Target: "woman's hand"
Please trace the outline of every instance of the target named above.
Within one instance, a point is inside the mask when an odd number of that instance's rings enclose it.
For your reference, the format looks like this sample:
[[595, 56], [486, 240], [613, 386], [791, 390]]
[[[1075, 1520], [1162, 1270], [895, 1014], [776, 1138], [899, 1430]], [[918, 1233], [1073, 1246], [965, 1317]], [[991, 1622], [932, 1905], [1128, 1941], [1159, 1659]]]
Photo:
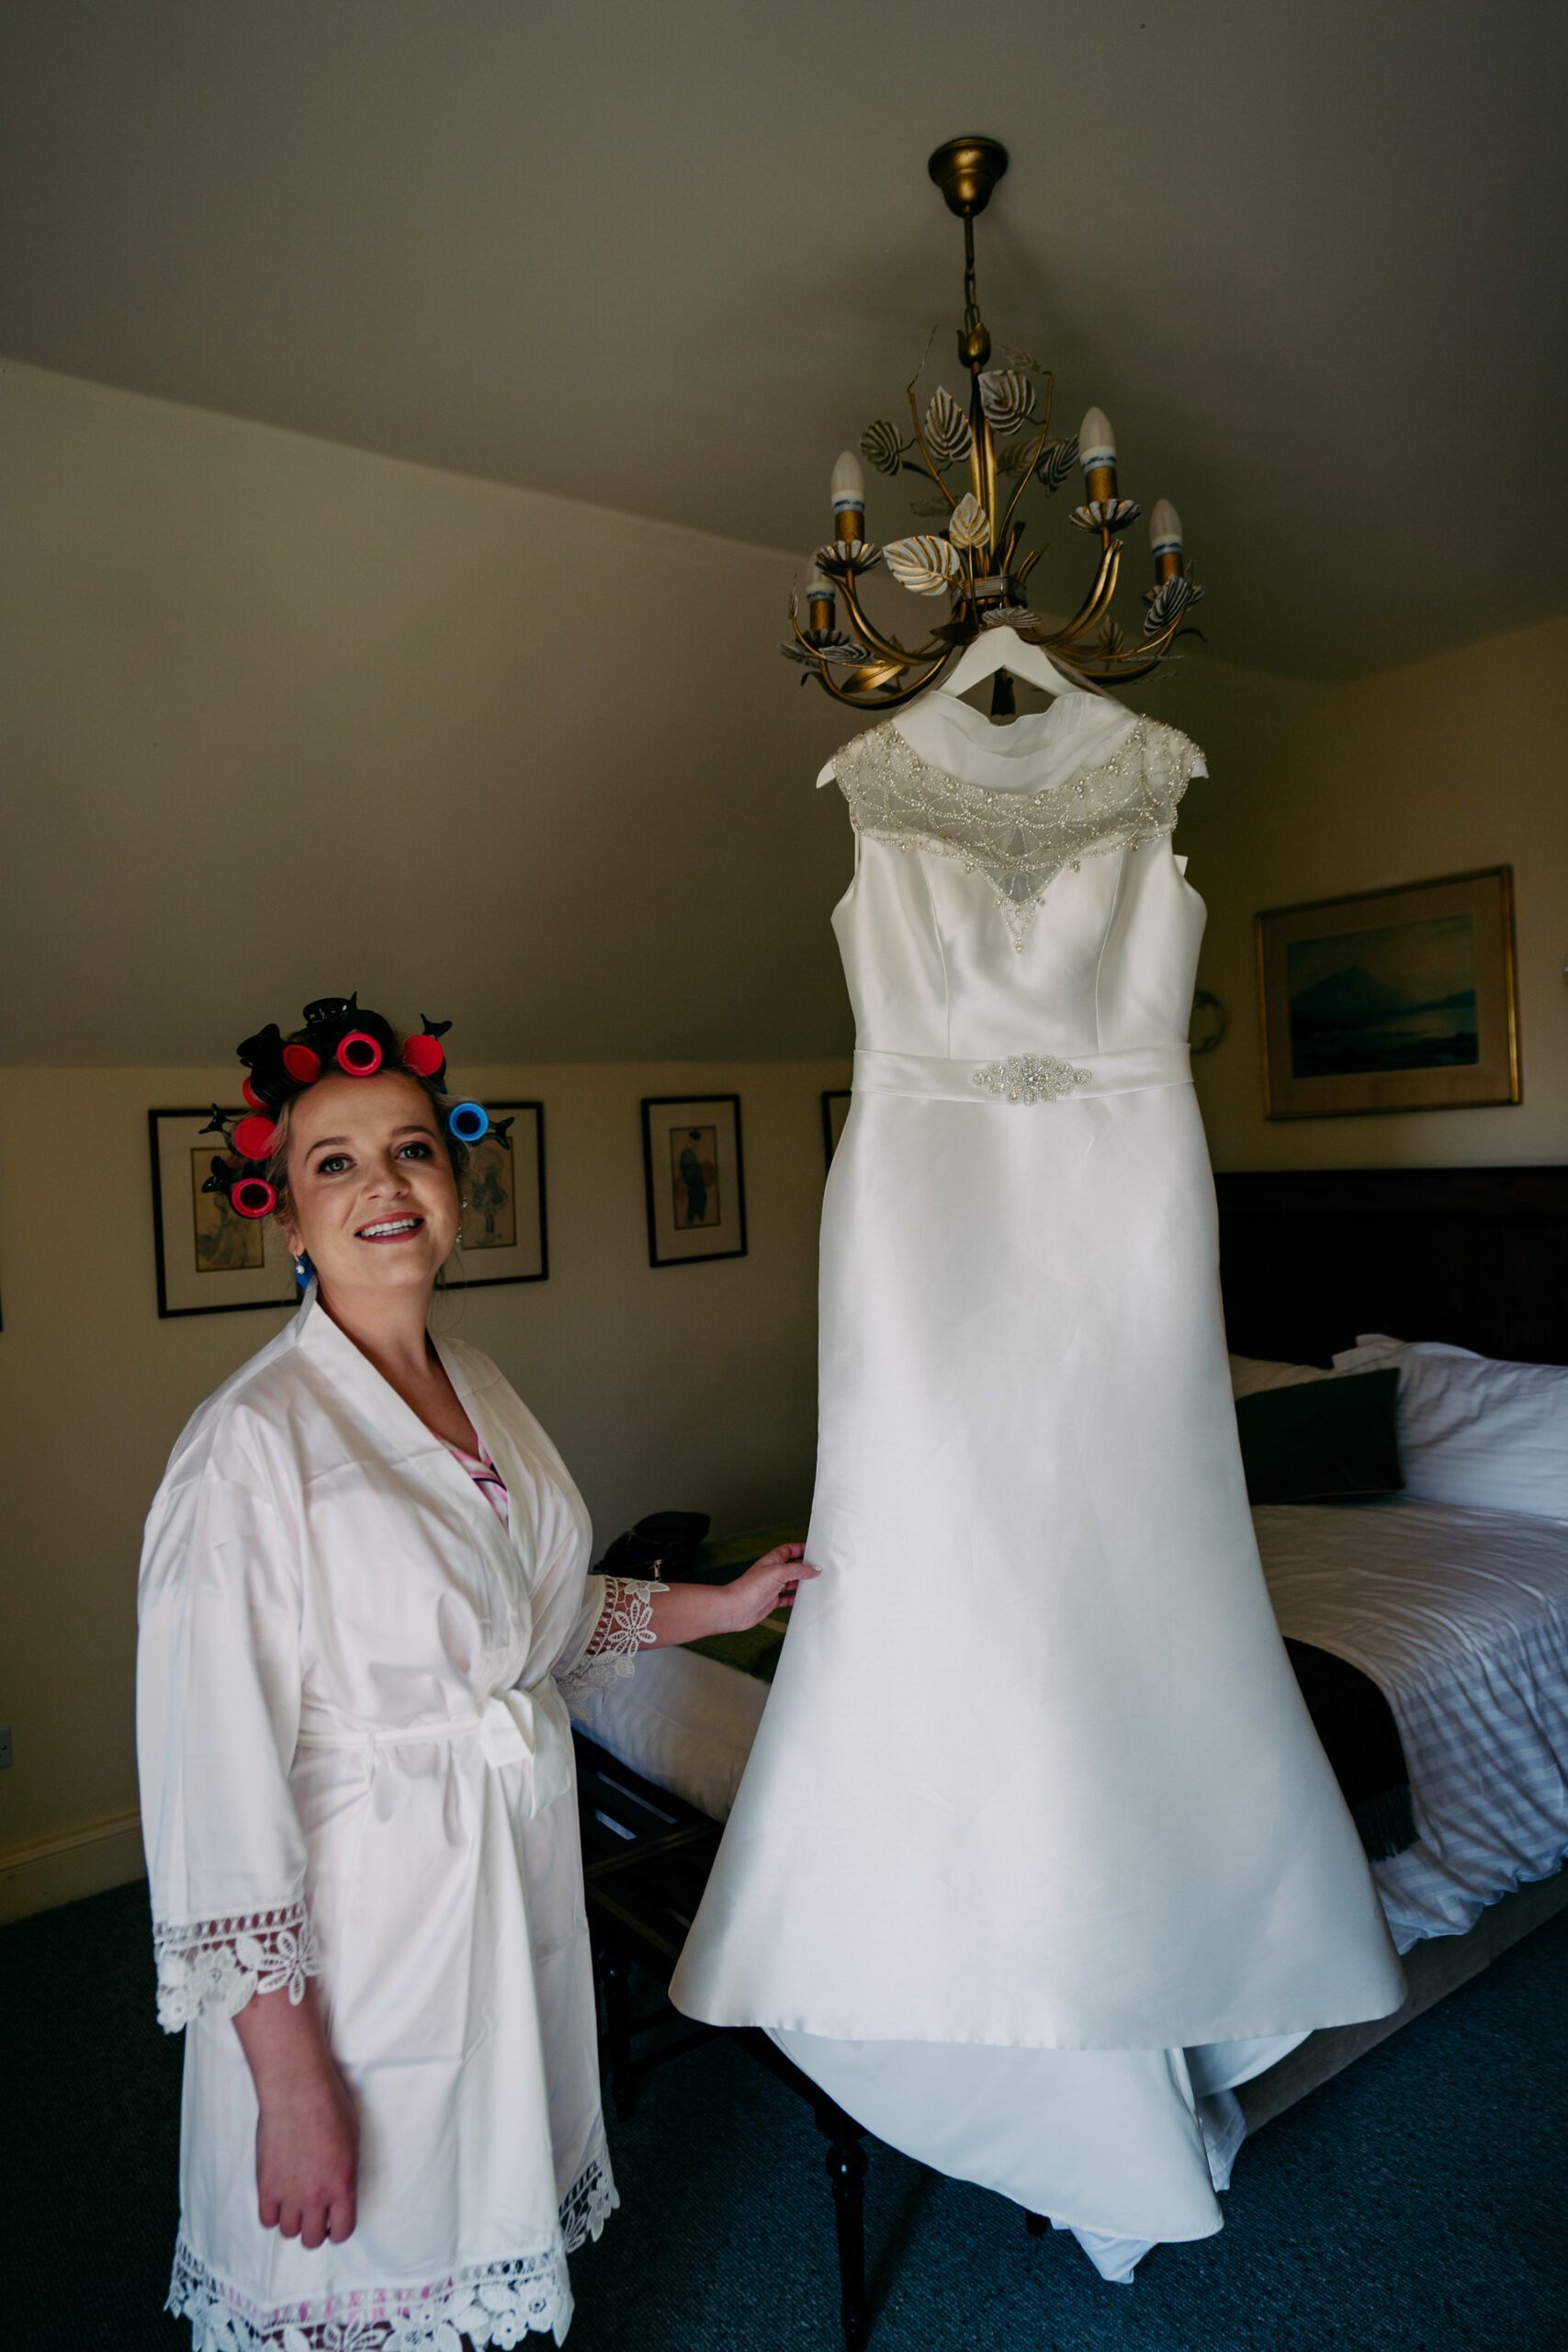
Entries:
[[285, 2237], [299, 2237], [308, 2249], [347, 2240], [355, 2227], [358, 2130], [353, 2098], [326, 2041], [313, 1985], [308, 1985], [304, 2000], [294, 2006], [285, 1991], [256, 1996], [233, 2019], [254, 2082], [260, 2111], [256, 2137], [256, 2171], [259, 2217], [264, 2228], [277, 2228]]
[[705, 1637], [750, 1629], [777, 1609], [791, 1607], [800, 1581], [815, 1577], [821, 1572], [805, 1562], [801, 1544], [777, 1546], [727, 1586], [711, 1586], [682, 1582], [651, 1585], [651, 1646], [679, 1645]]
[[776, 1609], [792, 1607], [801, 1580], [817, 1577], [821, 1571], [805, 1563], [802, 1544], [785, 1544], [770, 1552], [727, 1587], [717, 1589], [717, 1596], [727, 1600], [734, 1611], [727, 1630], [740, 1631], [755, 1626]]

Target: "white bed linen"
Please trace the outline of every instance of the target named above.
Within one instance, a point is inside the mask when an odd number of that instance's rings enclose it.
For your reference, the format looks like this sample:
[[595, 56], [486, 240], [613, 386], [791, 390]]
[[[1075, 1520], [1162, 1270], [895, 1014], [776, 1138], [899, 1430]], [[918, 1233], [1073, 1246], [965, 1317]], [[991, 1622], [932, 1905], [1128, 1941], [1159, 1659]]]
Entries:
[[1390, 1700], [1410, 1772], [1418, 1843], [1373, 1870], [1400, 1952], [1425, 1937], [1466, 1932], [1486, 1906], [1522, 1883], [1550, 1875], [1568, 1851], [1568, 1527], [1546, 1519], [1393, 1498], [1363, 1505], [1262, 1507], [1254, 1511], [1264, 1569], [1282, 1634], [1332, 1651], [1367, 1673]]
[[608, 1753], [659, 1787], [670, 1791], [718, 1822], [728, 1820], [770, 1689], [763, 1681], [684, 1648], [671, 1647], [647, 1651], [637, 1659], [633, 1676], [582, 1693], [569, 1686], [565, 1693], [574, 1723]]

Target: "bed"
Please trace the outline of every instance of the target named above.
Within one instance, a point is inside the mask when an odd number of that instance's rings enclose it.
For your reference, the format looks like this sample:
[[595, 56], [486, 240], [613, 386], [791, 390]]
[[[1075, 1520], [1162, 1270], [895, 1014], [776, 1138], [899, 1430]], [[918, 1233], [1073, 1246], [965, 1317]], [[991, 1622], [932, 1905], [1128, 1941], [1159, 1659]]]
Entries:
[[[1261, 1505], [1253, 1513], [1270, 1595], [1325, 1745], [1354, 1804], [1345, 1753], [1357, 1683], [1385, 1714], [1408, 1780], [1409, 1829], [1369, 1853], [1409, 1985], [1405, 2005], [1390, 2019], [1314, 2033], [1235, 2093], [1247, 2131], [1254, 2132], [1568, 1904], [1568, 1374], [1544, 1369], [1568, 1364], [1568, 1168], [1221, 1176], [1223, 1288], [1236, 1393], [1396, 1366], [1411, 1491], [1371, 1500]], [[634, 2071], [616, 1970], [637, 1957], [666, 1982], [767, 1698], [765, 1640], [749, 1657], [663, 1650], [643, 1658], [632, 1680], [588, 1695], [574, 1707], [586, 1770], [591, 1912], [596, 1910], [612, 2003], [612, 2085], [625, 2106]], [[799, 2079], [794, 2086], [818, 2105], [840, 2203], [843, 2330], [851, 2346], [865, 2341], [864, 2288], [857, 2286], [859, 2132]], [[705, 1572], [734, 1574], [749, 1545], [737, 1538]], [[1368, 1333], [1441, 1337], [1447, 1347], [1406, 1349]], [[1542, 1369], [1501, 1382], [1507, 1365]], [[1423, 1396], [1447, 1398], [1434, 1422]], [[1306, 1672], [1320, 1662], [1318, 1698]]]

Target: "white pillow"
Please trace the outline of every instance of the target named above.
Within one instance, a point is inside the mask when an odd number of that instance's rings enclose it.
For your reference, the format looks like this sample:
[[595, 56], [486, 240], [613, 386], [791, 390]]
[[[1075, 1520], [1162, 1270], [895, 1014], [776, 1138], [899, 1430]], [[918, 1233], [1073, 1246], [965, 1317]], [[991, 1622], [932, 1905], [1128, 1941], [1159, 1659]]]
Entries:
[[1331, 1378], [1334, 1374], [1326, 1369], [1315, 1366], [1247, 1358], [1232, 1354], [1228, 1359], [1233, 1396], [1236, 1400], [1265, 1391]]
[[1399, 1442], [1407, 1495], [1413, 1498], [1537, 1515], [1568, 1522], [1568, 1367], [1500, 1363], [1441, 1342], [1406, 1343], [1384, 1335], [1359, 1335], [1357, 1347], [1334, 1357], [1337, 1373], [1398, 1368]]

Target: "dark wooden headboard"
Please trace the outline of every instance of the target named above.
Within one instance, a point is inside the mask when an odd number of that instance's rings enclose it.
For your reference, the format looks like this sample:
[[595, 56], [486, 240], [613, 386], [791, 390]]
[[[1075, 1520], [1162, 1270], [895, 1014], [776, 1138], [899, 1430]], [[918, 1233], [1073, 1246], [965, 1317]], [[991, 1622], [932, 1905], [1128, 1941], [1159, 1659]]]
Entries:
[[1513, 1361], [1568, 1363], [1568, 1166], [1228, 1173], [1217, 1176], [1222, 1277], [1229, 1347], [1236, 1354], [1325, 1364], [1361, 1331], [1446, 1341]]

